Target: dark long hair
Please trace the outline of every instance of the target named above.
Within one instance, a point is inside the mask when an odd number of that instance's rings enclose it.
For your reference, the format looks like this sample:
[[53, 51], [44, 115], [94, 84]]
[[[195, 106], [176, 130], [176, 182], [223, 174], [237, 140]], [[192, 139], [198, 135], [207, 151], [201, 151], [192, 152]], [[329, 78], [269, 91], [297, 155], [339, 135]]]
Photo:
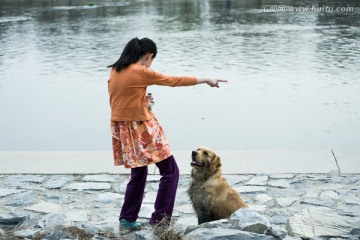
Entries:
[[157, 53], [157, 49], [156, 45], [151, 39], [147, 38], [143, 38], [139, 40], [138, 38], [134, 38], [128, 42], [123, 51], [120, 57], [115, 63], [108, 66], [108, 68], [114, 68], [118, 72], [130, 65], [130, 64], [135, 63], [144, 55], [148, 53], [154, 54], [152, 55], [154, 59]]

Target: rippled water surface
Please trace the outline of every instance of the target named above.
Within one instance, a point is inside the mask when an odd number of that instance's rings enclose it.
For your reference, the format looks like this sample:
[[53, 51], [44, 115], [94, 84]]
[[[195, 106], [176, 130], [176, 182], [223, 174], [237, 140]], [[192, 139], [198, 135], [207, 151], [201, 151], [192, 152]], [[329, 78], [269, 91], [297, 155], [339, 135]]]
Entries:
[[265, 13], [261, 11], [264, 4], [276, 4], [276, 1], [231, 1], [197, 0], [164, 1], [160, 0], [124, 1], [36, 0], [32, 1], [0, 0], [0, 150], [111, 150], [109, 127], [110, 112], [107, 89], [108, 70], [106, 66], [117, 60], [125, 44], [134, 36], [152, 38], [158, 45], [158, 55], [151, 68], [167, 74], [182, 75], [211, 76], [230, 80], [219, 89], [210, 88], [204, 85], [176, 88], [154, 86], [149, 88], [156, 100], [154, 111], [165, 130], [174, 150], [191, 150], [202, 144], [218, 150], [241, 150], [300, 149], [312, 150], [329, 149], [360, 149], [360, 5], [358, 1], [281, 1], [288, 5], [351, 6], [355, 11], [343, 13], [309, 12], [291, 12]]

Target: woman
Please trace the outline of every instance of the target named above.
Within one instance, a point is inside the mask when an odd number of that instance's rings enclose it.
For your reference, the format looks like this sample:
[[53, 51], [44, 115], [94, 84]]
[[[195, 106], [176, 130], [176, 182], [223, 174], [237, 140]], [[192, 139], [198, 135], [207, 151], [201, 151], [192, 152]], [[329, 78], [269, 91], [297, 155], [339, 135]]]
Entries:
[[127, 168], [131, 168], [131, 177], [126, 189], [125, 196], [119, 219], [121, 229], [138, 229], [142, 223], [136, 222], [143, 198], [148, 170], [147, 165], [154, 163], [159, 169], [161, 177], [153, 212], [150, 221], [151, 226], [160, 223], [168, 223], [172, 215], [178, 182], [179, 176], [179, 171], [162, 128], [149, 107], [152, 102], [152, 97], [146, 96], [147, 86], [154, 85], [179, 86], [187, 86], [206, 83], [212, 87], [219, 87], [219, 82], [227, 81], [207, 78], [167, 76], [149, 69], [157, 53], [156, 43], [147, 38], [140, 39], [134, 37], [125, 47], [119, 59], [113, 64], [107, 67], [111, 68], [108, 84], [110, 98], [112, 139], [115, 165], [123, 165]]

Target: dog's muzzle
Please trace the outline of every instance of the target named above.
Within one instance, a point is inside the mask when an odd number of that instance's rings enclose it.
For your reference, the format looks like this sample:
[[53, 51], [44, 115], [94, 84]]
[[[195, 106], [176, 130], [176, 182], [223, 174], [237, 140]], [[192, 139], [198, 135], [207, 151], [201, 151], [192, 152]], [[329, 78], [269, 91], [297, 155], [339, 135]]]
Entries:
[[201, 167], [205, 166], [205, 163], [199, 163], [197, 160], [196, 162], [196, 157], [198, 153], [196, 152], [198, 151], [192, 151], [192, 159], [191, 166], [194, 167]]

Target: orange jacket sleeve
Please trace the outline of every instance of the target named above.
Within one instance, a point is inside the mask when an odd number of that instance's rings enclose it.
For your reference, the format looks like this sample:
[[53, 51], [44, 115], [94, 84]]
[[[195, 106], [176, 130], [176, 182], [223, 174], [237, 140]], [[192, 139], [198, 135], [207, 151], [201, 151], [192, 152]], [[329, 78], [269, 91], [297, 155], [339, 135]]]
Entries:
[[145, 80], [148, 85], [161, 85], [174, 87], [179, 86], [187, 86], [196, 85], [197, 81], [197, 77], [183, 76], [173, 76], [165, 75], [163, 74], [147, 68], [145, 71], [146, 75]]

